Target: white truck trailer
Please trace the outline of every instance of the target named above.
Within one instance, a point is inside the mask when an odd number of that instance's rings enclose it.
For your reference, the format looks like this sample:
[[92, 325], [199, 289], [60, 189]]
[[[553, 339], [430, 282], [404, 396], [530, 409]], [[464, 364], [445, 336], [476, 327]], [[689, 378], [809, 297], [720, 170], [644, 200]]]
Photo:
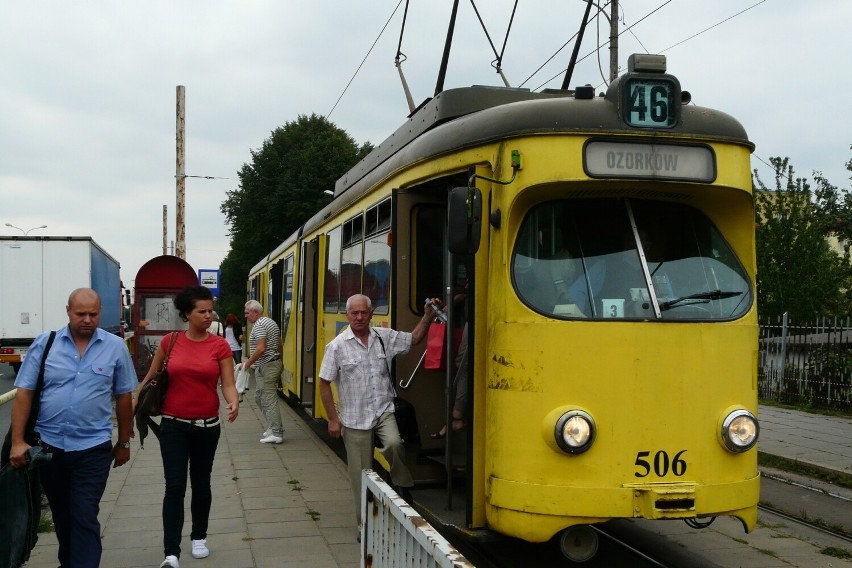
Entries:
[[16, 372], [20, 366], [32, 341], [43, 331], [58, 329], [68, 322], [65, 308], [70, 292], [79, 287], [90, 287], [97, 291], [102, 300], [100, 327], [117, 335], [122, 334], [122, 289], [119, 263], [89, 237], [0, 236], [0, 362], [10, 363]]

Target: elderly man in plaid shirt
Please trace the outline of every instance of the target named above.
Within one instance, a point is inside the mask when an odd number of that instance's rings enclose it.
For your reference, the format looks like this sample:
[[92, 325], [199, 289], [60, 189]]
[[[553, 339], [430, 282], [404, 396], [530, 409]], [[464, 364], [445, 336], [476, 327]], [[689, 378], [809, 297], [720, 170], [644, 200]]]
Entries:
[[[407, 488], [413, 486], [413, 479], [405, 463], [405, 450], [394, 415], [392, 380], [390, 373], [390, 361], [397, 355], [406, 353], [426, 337], [431, 322], [437, 313], [432, 301], [427, 302], [424, 315], [411, 333], [370, 326], [373, 311], [370, 299], [358, 293], [347, 300], [346, 311], [349, 326], [326, 346], [320, 372], [320, 393], [328, 418], [328, 431], [332, 438], [343, 437], [347, 455], [348, 470], [356, 507], [356, 518], [361, 526], [360, 510], [361, 470], [372, 468], [374, 434], [382, 445], [380, 451], [390, 465], [390, 474], [393, 484], [402, 490], [402, 496], [408, 500]], [[337, 382], [339, 408], [335, 407], [330, 382]]]

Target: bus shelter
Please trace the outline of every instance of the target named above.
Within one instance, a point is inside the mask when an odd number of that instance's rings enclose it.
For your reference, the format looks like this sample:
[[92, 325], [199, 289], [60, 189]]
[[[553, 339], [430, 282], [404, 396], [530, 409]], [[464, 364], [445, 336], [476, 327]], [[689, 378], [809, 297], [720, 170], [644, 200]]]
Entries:
[[183, 259], [169, 255], [163, 255], [151, 259], [142, 266], [136, 275], [134, 305], [133, 309], [134, 337], [133, 359], [138, 378], [142, 380], [147, 372], [162, 337], [173, 331], [186, 330], [186, 323], [182, 321], [174, 305], [173, 300], [177, 293], [185, 287], [198, 285], [198, 278], [194, 269]]

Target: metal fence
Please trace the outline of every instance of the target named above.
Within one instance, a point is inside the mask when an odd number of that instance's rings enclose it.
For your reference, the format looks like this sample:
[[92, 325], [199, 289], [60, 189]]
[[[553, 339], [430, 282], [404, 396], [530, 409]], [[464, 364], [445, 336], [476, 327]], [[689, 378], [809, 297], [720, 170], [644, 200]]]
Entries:
[[759, 337], [758, 394], [760, 399], [813, 408], [852, 411], [852, 320], [848, 318], [822, 318], [807, 323], [793, 322], [785, 315], [761, 320]]

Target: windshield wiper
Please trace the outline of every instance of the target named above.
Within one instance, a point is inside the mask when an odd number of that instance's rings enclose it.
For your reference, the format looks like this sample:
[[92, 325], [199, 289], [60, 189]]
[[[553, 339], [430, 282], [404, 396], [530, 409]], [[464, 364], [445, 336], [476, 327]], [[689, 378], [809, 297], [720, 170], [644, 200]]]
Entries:
[[697, 303], [705, 303], [708, 301], [728, 298], [744, 294], [744, 292], [738, 291], [722, 291], [717, 289], [709, 291], [697, 293], [673, 299], [659, 304], [660, 311], [664, 311], [672, 308], [683, 302], [690, 300], [702, 300]]

